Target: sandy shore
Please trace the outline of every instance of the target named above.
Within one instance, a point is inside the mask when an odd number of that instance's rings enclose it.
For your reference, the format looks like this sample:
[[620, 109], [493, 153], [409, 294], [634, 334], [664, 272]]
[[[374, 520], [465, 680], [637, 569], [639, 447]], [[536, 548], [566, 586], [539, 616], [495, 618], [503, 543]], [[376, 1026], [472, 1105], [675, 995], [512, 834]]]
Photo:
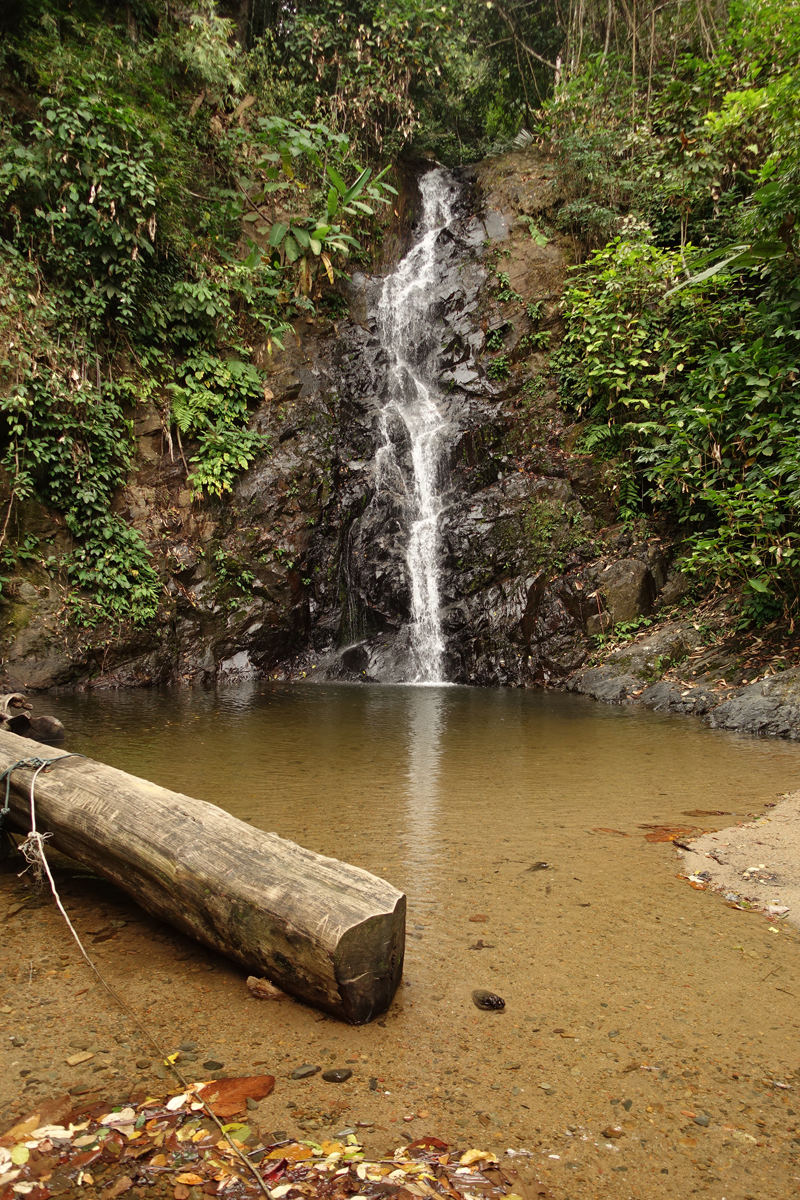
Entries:
[[707, 888], [723, 893], [731, 902], [757, 908], [773, 918], [800, 926], [800, 791], [789, 795], [771, 810], [751, 822], [739, 824], [700, 837], [687, 844], [692, 848], [681, 851], [685, 873], [703, 881]]

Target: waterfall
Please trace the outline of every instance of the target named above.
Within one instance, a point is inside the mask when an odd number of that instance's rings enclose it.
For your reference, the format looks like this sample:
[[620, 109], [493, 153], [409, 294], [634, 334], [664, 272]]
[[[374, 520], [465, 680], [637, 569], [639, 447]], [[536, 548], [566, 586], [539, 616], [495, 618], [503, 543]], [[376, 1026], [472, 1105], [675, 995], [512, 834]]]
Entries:
[[[436, 378], [440, 345], [439, 329], [433, 315], [437, 261], [436, 242], [453, 220], [457, 190], [451, 175], [443, 169], [434, 169], [421, 178], [422, 213], [417, 228], [417, 241], [394, 272], [384, 280], [376, 315], [378, 335], [388, 357], [387, 390], [380, 417], [381, 442], [376, 454], [376, 501], [380, 503], [381, 491], [391, 489], [405, 496], [408, 540], [406, 558], [411, 596], [410, 638], [415, 682], [441, 682], [444, 645], [441, 627], [438, 572], [439, 522], [442, 506], [439, 482], [444, 433], [450, 424], [440, 408]], [[397, 417], [407, 433], [411, 463], [392, 434]]]

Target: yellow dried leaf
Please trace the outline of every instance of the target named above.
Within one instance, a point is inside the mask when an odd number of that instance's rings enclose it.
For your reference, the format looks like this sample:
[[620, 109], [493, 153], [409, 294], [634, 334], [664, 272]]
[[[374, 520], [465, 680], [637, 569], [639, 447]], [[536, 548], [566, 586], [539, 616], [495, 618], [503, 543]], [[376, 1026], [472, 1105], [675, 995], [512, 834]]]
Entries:
[[166, 1166], [168, 1162], [167, 1155], [160, 1153], [150, 1159], [150, 1165], [159, 1167]]
[[321, 1143], [321, 1149], [325, 1156], [336, 1153], [341, 1153], [344, 1151], [345, 1147], [342, 1142], [334, 1140], [323, 1140]]
[[17, 1166], [21, 1166], [28, 1162], [30, 1155], [30, 1151], [24, 1144], [18, 1144], [13, 1146], [10, 1153], [12, 1163]]
[[203, 1184], [205, 1181], [204, 1177], [192, 1172], [185, 1172], [176, 1177], [176, 1183], [192, 1186]]
[[464, 1153], [459, 1160], [461, 1166], [471, 1166], [479, 1162], [484, 1162], [494, 1165], [498, 1165], [498, 1159], [493, 1153], [476, 1149], [471, 1149]]
[[267, 1158], [271, 1160], [277, 1160], [281, 1158], [285, 1158], [291, 1162], [296, 1162], [307, 1161], [313, 1157], [311, 1150], [307, 1147], [299, 1143], [292, 1143], [292, 1144], [271, 1151]]

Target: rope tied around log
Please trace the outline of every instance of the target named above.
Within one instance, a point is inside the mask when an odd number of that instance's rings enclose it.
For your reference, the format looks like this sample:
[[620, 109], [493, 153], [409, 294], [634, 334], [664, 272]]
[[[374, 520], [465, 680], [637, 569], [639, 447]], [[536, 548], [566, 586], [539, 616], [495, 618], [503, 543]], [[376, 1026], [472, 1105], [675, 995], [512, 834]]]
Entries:
[[[34, 798], [34, 791], [35, 781], [40, 771], [45, 770], [63, 759], [75, 757], [87, 757], [77, 753], [69, 753], [55, 756], [49, 759], [43, 759], [38, 756], [33, 756], [16, 761], [0, 774], [0, 786], [5, 780], [5, 794], [4, 805], [0, 810], [0, 841], [1, 843], [6, 818], [10, 812], [10, 798], [11, 776], [14, 771], [21, 768], [28, 768], [34, 770], [34, 774], [31, 784], [31, 812], [32, 826], [31, 833], [36, 834], [35, 823]], [[25, 855], [27, 861], [31, 862], [25, 850], [31, 835], [20, 848]], [[43, 839], [51, 835], [36, 835]], [[0, 858], [6, 857], [0, 853]]]
[[[152, 1033], [131, 1007], [106, 980], [88, 954], [63, 905], [44, 852], [45, 841], [52, 834], [39, 832], [36, 827], [35, 796], [35, 785], [38, 775], [56, 763], [68, 758], [87, 758], [83, 755], [76, 752], [62, 754], [46, 760], [36, 756], [17, 761], [0, 774], [0, 784], [4, 778], [6, 782], [5, 806], [0, 812], [0, 833], [2, 833], [2, 821], [10, 809], [11, 774], [17, 769], [26, 768], [33, 770], [30, 789], [30, 832], [19, 848], [29, 865], [21, 874], [33, 867], [39, 880], [46, 874], [55, 902], [69, 929], [82, 956], [101, 984], [116, 1003], [131, 1016], [139, 1028], [161, 1057], [164, 1063], [178, 1078], [183, 1087], [191, 1092], [191, 1085], [176, 1064], [172, 1062]], [[222, 1123], [207, 1100], [198, 1095], [204, 1110], [254, 1179], [266, 1200], [270, 1199], [270, 1190], [257, 1167], [233, 1139], [230, 1132]]]

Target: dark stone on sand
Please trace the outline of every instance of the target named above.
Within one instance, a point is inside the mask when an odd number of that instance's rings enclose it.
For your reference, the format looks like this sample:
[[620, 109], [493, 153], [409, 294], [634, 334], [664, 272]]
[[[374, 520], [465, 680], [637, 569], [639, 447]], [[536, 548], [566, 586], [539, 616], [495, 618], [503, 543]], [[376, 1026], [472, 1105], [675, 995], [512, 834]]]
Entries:
[[322, 1074], [323, 1080], [333, 1083], [342, 1083], [350, 1079], [353, 1073], [351, 1069], [344, 1068], [325, 1070]]

